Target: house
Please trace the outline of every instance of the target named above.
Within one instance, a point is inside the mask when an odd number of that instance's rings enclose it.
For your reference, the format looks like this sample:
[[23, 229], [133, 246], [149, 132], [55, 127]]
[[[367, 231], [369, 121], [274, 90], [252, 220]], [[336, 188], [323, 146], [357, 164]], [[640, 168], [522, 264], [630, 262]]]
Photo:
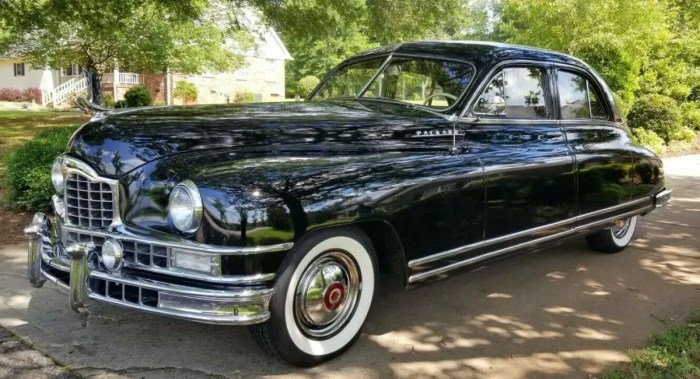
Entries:
[[[143, 84], [148, 88], [157, 103], [174, 104], [182, 104], [181, 100], [172, 98], [172, 93], [178, 81], [186, 81], [194, 84], [198, 90], [198, 103], [225, 103], [233, 100], [237, 94], [251, 93], [257, 101], [285, 100], [285, 61], [293, 59], [273, 28], [256, 28], [254, 48], [243, 52], [236, 51], [244, 57], [244, 64], [232, 72], [212, 72], [194, 75], [188, 75], [170, 72], [166, 73], [141, 73], [120, 71], [118, 67], [103, 74], [101, 82], [104, 93], [109, 94], [116, 100], [122, 99], [126, 91], [133, 86]], [[59, 70], [53, 69], [36, 69], [18, 57], [10, 55], [0, 56], [0, 88], [15, 88], [19, 89], [38, 88], [42, 90], [42, 106], [60, 106], [68, 102], [70, 98], [86, 90], [87, 82], [81, 73], [81, 67], [74, 65]], [[230, 49], [237, 50], [235, 44]]]
[[[67, 103], [70, 98], [87, 90], [87, 82], [82, 74], [82, 67], [73, 65], [60, 69], [37, 69], [26, 62], [20, 57], [8, 54], [0, 56], [0, 88], [12, 88], [22, 90], [30, 88], [39, 88], [42, 93], [42, 106], [60, 106]], [[122, 73], [117, 76], [118, 80], [116, 88], [123, 89], [122, 94], [129, 87], [143, 83], [142, 75], [135, 73]], [[106, 80], [113, 87], [113, 78], [108, 75], [103, 75], [103, 89]]]
[[[186, 81], [194, 84], [198, 90], [198, 103], [225, 103], [232, 100], [237, 94], [250, 93], [254, 95], [256, 101], [266, 101], [285, 100], [285, 61], [293, 59], [276, 32], [272, 28], [268, 28], [257, 35], [256, 49], [251, 49], [242, 53], [245, 61], [242, 66], [231, 72], [214, 72], [195, 75], [186, 75], [175, 73], [171, 74], [170, 82], [174, 90], [177, 81]], [[180, 99], [175, 99], [175, 103], [179, 103]]]

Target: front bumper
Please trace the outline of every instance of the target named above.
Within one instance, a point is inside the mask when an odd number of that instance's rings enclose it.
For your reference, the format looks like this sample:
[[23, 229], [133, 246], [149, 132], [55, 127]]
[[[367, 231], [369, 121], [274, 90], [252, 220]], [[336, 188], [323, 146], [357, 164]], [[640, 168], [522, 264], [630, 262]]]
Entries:
[[199, 286], [190, 281], [185, 284], [175, 283], [160, 279], [133, 275], [132, 271], [113, 273], [99, 268], [96, 262], [95, 244], [91, 243], [70, 243], [65, 247], [60, 239], [60, 234], [43, 213], [37, 213], [25, 231], [30, 237], [28, 253], [28, 277], [31, 285], [38, 288], [42, 286], [47, 279], [68, 290], [70, 307], [77, 312], [86, 312], [90, 300], [108, 303], [152, 313], [205, 323], [236, 325], [243, 325], [264, 322], [270, 317], [268, 306], [275, 289], [262, 286], [219, 286], [215, 288], [210, 285]]

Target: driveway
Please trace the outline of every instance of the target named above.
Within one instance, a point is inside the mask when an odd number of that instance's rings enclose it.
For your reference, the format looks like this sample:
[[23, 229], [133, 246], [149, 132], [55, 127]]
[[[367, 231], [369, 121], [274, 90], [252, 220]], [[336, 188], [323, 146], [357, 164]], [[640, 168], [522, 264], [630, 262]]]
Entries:
[[628, 349], [643, 346], [650, 335], [681, 321], [700, 307], [700, 155], [666, 159], [668, 185], [675, 190], [673, 204], [642, 219], [638, 237], [630, 248], [619, 254], [609, 255], [590, 252], [582, 239], [539, 252], [509, 258], [438, 283], [408, 291], [394, 285], [381, 288], [363, 334], [355, 346], [339, 358], [313, 369], [299, 369], [285, 365], [263, 354], [245, 328], [203, 325], [127, 311], [113, 306], [93, 304], [91, 316], [84, 319], [68, 310], [67, 297], [49, 283], [42, 289], [31, 289], [25, 278], [26, 253], [23, 246], [0, 247], [0, 324], [18, 335], [49, 356], [86, 376], [170, 378], [245, 377], [259, 376], [308, 378], [463, 377], [529, 378], [534, 377], [586, 377], [625, 360]]

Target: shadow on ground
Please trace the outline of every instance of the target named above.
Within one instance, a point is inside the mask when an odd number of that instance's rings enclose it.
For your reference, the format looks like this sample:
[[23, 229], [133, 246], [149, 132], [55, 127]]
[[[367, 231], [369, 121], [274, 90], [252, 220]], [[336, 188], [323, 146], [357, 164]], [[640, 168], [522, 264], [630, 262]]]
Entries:
[[650, 334], [681, 320], [697, 309], [700, 291], [700, 196], [694, 188], [700, 179], [689, 176], [675, 176], [667, 179], [676, 190], [673, 204], [642, 219], [637, 239], [630, 248], [619, 254], [608, 255], [590, 252], [582, 239], [530, 254], [519, 255], [434, 284], [406, 291], [394, 283], [384, 284], [380, 289], [363, 334], [355, 346], [339, 358], [313, 369], [296, 369], [265, 355], [255, 344], [245, 328], [211, 326], [136, 313], [111, 306], [94, 304], [91, 316], [84, 320], [67, 309], [67, 297], [48, 284], [44, 289], [31, 289], [23, 277], [26, 257], [12, 255], [3, 261], [0, 285], [0, 323], [32, 341], [41, 350], [87, 375], [103, 370], [132, 377], [238, 377], [286, 375], [303, 378], [352, 377], [509, 377], [514, 378], [555, 377], [585, 377], [626, 359], [627, 349], [643, 345]]

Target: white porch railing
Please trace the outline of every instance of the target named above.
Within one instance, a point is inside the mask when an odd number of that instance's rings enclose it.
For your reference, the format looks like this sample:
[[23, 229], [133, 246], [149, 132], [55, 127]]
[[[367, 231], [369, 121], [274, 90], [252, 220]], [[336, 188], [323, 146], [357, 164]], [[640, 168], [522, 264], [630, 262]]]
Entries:
[[118, 80], [116, 84], [114, 81], [114, 74], [108, 73], [103, 74], [102, 79], [102, 83], [115, 84], [118, 86], [123, 85], [139, 85], [143, 83], [143, 79], [141, 74], [135, 73], [130, 73], [118, 73]]
[[64, 102], [73, 94], [86, 90], [88, 85], [86, 78], [74, 78], [60, 85], [49, 91], [42, 91], [42, 106], [46, 106], [50, 104], [54, 106], [58, 105]]

